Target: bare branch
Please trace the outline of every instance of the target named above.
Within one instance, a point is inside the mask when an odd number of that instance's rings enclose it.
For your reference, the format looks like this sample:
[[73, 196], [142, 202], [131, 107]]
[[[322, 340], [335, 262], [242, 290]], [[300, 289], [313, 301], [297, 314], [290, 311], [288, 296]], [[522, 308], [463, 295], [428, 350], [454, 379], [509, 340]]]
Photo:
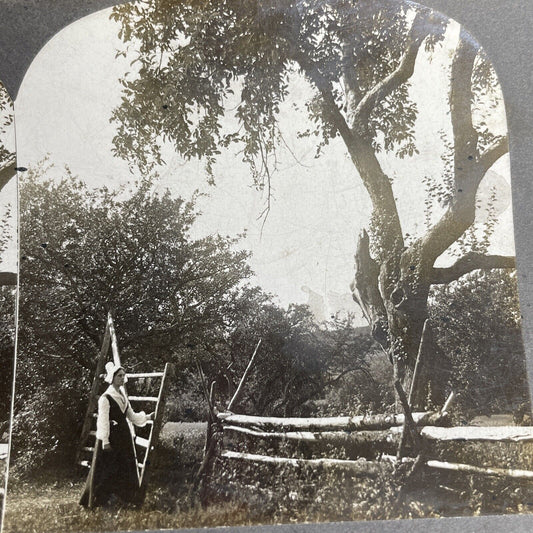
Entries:
[[486, 255], [474, 252], [470, 252], [456, 261], [452, 266], [445, 268], [433, 268], [431, 284], [446, 284], [456, 280], [466, 274], [479, 269], [485, 270], [494, 269], [512, 269], [516, 268], [515, 258], [510, 256], [490, 255]]

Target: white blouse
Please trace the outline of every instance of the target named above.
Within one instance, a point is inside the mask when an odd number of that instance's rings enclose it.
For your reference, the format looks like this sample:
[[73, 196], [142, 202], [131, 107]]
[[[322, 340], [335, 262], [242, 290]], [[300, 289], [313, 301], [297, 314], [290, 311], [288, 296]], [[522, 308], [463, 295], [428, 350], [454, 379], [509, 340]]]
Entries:
[[97, 423], [96, 438], [101, 440], [104, 446], [109, 444], [110, 423], [109, 414], [110, 406], [108, 398], [104, 395], [110, 395], [117, 403], [122, 412], [126, 412], [126, 418], [132, 422], [135, 426], [143, 427], [150, 420], [150, 416], [146, 415], [144, 411], [137, 413], [133, 411], [122, 390], [119, 393], [114, 387], [110, 385], [103, 395], [98, 399], [98, 410]]

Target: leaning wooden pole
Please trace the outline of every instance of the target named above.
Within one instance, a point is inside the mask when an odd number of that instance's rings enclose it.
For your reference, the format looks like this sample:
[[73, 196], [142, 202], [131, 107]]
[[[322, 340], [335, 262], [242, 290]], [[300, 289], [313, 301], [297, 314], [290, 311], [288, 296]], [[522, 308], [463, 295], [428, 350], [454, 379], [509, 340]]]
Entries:
[[257, 353], [259, 348], [261, 344], [261, 339], [259, 339], [251, 358], [243, 375], [240, 381], [236, 391], [234, 395], [230, 401], [228, 405], [228, 411], [231, 411], [232, 408], [238, 400], [243, 388], [245, 382], [250, 372]]
[[[401, 403], [405, 415], [404, 432], [408, 431], [411, 437], [414, 449], [418, 452], [421, 448], [421, 443], [420, 436], [415, 423], [405, 392], [399, 380], [396, 380], [394, 385]], [[401, 442], [398, 451], [398, 460], [402, 457], [404, 450], [401, 444], [406, 444], [403, 438], [404, 443]]]
[[411, 383], [408, 401], [409, 405], [411, 409], [414, 407], [419, 386], [420, 377], [422, 369], [424, 365], [423, 356], [428, 334], [429, 334], [429, 319], [426, 319], [424, 323], [419, 345], [417, 356], [412, 378]]
[[[419, 345], [417, 356], [410, 387], [409, 396], [407, 403], [410, 411], [413, 408], [418, 390], [419, 386], [420, 376], [423, 365], [422, 357], [423, 357], [425, 342], [427, 337], [429, 324], [429, 319], [426, 319], [424, 323]], [[404, 429], [398, 449], [397, 454], [399, 460], [403, 455], [407, 440], [407, 434], [409, 430], [408, 424], [404, 424]]]
[[198, 490], [201, 505], [205, 507], [208, 502], [208, 496], [209, 476], [213, 466], [213, 462], [217, 452], [218, 444], [217, 419], [215, 413], [214, 399], [215, 383], [213, 380], [210, 388], [209, 395], [207, 398], [210, 408], [209, 412], [203, 461], [197, 473], [193, 488], [194, 490]]

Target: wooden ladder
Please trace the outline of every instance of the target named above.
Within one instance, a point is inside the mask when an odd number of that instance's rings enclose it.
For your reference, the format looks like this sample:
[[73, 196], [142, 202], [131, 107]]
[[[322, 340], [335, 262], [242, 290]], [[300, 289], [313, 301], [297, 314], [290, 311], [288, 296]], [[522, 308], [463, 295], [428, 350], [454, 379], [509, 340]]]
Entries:
[[[134, 438], [139, 486], [139, 501], [143, 501], [146, 491], [150, 461], [150, 458], [155, 452], [162, 425], [166, 396], [171, 378], [174, 373], [173, 365], [168, 362], [162, 372], [126, 373], [129, 383], [138, 380], [160, 380], [157, 396], [128, 396], [125, 386], [123, 391], [132, 405], [141, 403], [150, 407], [149, 411], [155, 411], [154, 421], [147, 421], [148, 433], [141, 436], [145, 432], [145, 428], [137, 428], [130, 424]], [[115, 365], [121, 366], [116, 334], [111, 314], [108, 315], [103, 343], [97, 358], [96, 370], [89, 397], [88, 405], [81, 433], [77, 454], [77, 463], [90, 469], [90, 476], [93, 470], [92, 466], [101, 452], [101, 446], [96, 446], [96, 424], [98, 399], [105, 389], [103, 380], [105, 365], [109, 359], [108, 352], [111, 345], [112, 353], [112, 359]], [[92, 507], [92, 498], [89, 496], [89, 507]], [[141, 435], [137, 435], [138, 431]]]

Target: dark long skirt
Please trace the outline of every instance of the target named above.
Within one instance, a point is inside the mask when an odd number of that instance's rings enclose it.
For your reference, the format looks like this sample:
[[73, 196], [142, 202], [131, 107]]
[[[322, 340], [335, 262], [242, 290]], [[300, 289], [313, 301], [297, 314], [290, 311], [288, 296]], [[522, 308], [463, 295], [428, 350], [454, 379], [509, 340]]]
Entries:
[[[139, 503], [139, 481], [134, 448], [131, 432], [125, 414], [121, 412], [119, 406], [110, 396], [106, 395], [110, 404], [110, 441], [111, 449], [105, 451], [100, 440], [96, 440], [96, 449], [93, 457], [93, 461], [80, 502], [81, 506], [92, 507], [105, 505], [109, 500], [111, 495], [115, 495], [125, 502]], [[91, 492], [93, 497], [90, 503]]]

